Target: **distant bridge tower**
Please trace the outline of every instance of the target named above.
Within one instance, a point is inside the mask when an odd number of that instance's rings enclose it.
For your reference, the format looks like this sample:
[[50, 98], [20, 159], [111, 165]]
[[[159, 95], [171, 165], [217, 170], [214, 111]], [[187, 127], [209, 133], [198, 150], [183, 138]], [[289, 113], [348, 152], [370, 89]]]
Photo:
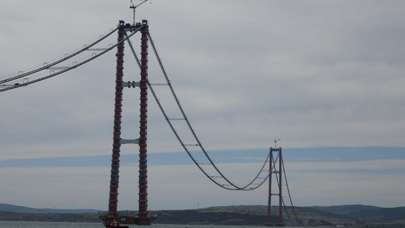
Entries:
[[[283, 211], [282, 178], [282, 164], [283, 160], [282, 153], [282, 147], [271, 147], [269, 151], [269, 165], [268, 200], [268, 208], [267, 212], [268, 218], [268, 226], [284, 226], [283, 215]], [[277, 201], [274, 208], [272, 208], [272, 204], [273, 196], [275, 197]], [[273, 176], [276, 181], [275, 184], [275, 188], [273, 188]], [[275, 209], [275, 213], [271, 212]]]

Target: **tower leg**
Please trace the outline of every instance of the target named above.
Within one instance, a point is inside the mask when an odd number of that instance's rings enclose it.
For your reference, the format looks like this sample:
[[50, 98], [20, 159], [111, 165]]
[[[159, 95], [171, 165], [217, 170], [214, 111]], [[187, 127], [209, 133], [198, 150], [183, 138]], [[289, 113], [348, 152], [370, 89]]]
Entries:
[[[120, 149], [121, 123], [122, 103], [123, 89], [122, 85], [123, 79], [123, 71], [124, 49], [124, 42], [120, 42], [117, 47], [116, 60], [116, 75], [115, 96], [114, 115], [113, 138], [112, 160], [111, 167], [111, 171], [110, 188], [109, 195], [108, 214], [103, 218], [105, 226], [108, 228], [116, 227], [120, 227], [118, 220], [117, 208], [118, 202], [119, 171], [120, 161]], [[124, 26], [124, 22], [120, 20], [119, 24], [118, 35], [118, 42], [124, 39], [125, 31]]]
[[279, 196], [279, 224], [282, 225], [283, 223], [283, 206], [282, 183], [282, 158], [282, 150], [280, 147], [278, 153], [279, 158], [278, 161], [279, 166], [278, 173], [279, 179], [278, 183], [279, 187], [278, 186]]
[[137, 224], [144, 225], [148, 225], [152, 222], [149, 217], [147, 208], [148, 204], [147, 199], [147, 158], [147, 106], [148, 72], [148, 30], [147, 21], [142, 21], [144, 26], [141, 32], [141, 69], [140, 92], [140, 116], [139, 139], [139, 204]]
[[268, 191], [268, 209], [267, 213], [268, 213], [269, 224], [271, 224], [272, 221], [271, 216], [272, 198], [272, 178], [273, 160], [273, 154], [271, 149], [270, 148], [269, 155], [269, 170]]

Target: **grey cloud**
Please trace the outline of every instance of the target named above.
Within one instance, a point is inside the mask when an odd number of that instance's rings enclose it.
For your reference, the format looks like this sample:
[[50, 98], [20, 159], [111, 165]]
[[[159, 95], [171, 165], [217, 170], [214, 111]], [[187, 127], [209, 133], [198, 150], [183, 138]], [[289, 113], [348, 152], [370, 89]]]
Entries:
[[[155, 0], [137, 12], [137, 18], [149, 18], [151, 32], [185, 109], [208, 148], [263, 148], [271, 144], [273, 138], [281, 137], [284, 146], [325, 146], [404, 145], [405, 124], [403, 116], [405, 95], [404, 66], [404, 3], [400, 1], [248, 1], [174, 1]], [[60, 77], [26, 88], [0, 94], [1, 115], [0, 124], [0, 143], [2, 147], [2, 158], [47, 156], [51, 154], [69, 155], [110, 153], [111, 145], [114, 69], [114, 52], [90, 64]], [[79, 47], [115, 26], [120, 18], [131, 19], [127, 1], [44, 1], [37, 2], [5, 1], [0, 2], [0, 30], [1, 65], [0, 76], [43, 63]], [[150, 105], [149, 133], [150, 151], [171, 151], [180, 149], [154, 104], [151, 100]], [[138, 131], [138, 91], [126, 92], [125, 98], [123, 135], [134, 139]], [[125, 60], [126, 80], [136, 80], [138, 71], [127, 50]], [[150, 58], [150, 81], [161, 82], [156, 61]], [[164, 102], [170, 102], [165, 91], [161, 90]], [[172, 116], [178, 115], [173, 108], [169, 108]], [[139, 49], [138, 37], [132, 40]], [[124, 151], [136, 151], [133, 147]]]

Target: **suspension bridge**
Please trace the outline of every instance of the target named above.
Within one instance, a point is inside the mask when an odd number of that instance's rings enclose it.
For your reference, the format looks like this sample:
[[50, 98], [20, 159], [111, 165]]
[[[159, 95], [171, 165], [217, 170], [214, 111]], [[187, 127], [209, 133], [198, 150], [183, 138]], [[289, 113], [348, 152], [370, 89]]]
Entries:
[[[113, 140], [108, 206], [108, 211], [102, 218], [103, 224], [108, 228], [128, 227], [129, 224], [147, 225], [151, 224], [153, 220], [148, 210], [147, 144], [148, 116], [148, 91], [150, 93], [175, 137], [192, 162], [211, 183], [223, 189], [231, 191], [254, 191], [268, 183], [268, 225], [284, 225], [283, 217], [287, 217], [299, 224], [301, 223], [292, 199], [282, 155], [282, 147], [271, 147], [268, 154], [252, 179], [245, 184], [239, 185], [226, 176], [210, 155], [198, 136], [178, 97], [150, 33], [148, 22], [144, 20], [140, 23], [126, 23], [122, 21], [112, 30], [91, 43], [69, 54], [38, 67], [25, 71], [21, 71], [17, 74], [0, 79], [0, 92], [4, 96], [8, 96], [3, 93], [22, 88], [63, 75], [88, 63], [104, 55], [112, 50], [116, 50], [115, 101], [114, 107]], [[134, 216], [120, 216], [118, 212], [119, 175], [120, 163], [120, 149], [122, 144], [135, 144], [139, 146], [138, 214]], [[139, 137], [131, 139], [121, 138], [121, 125], [124, 89], [136, 89], [140, 90], [139, 125]], [[140, 68], [140, 81], [124, 81], [124, 53], [125, 43], [130, 50], [134, 63]], [[157, 92], [163, 86], [169, 88], [174, 103], [180, 116], [169, 116]], [[149, 48], [156, 59], [165, 83], [153, 83], [148, 80], [148, 68]], [[140, 34], [140, 51], [139, 56], [131, 40], [136, 34]], [[186, 124], [188, 138], [179, 133], [177, 125], [180, 121]], [[117, 41], [112, 44], [105, 44], [107, 39], [117, 33]], [[283, 191], [285, 187], [288, 198], [284, 198]], [[274, 198], [278, 198], [277, 203], [273, 204]], [[192, 140], [186, 141], [185, 137]]]

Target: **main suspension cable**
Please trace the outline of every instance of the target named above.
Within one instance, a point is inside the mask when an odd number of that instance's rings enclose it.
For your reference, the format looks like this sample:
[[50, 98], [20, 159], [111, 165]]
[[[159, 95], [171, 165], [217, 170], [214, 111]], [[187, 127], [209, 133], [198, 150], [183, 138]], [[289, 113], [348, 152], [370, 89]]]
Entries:
[[301, 218], [300, 220], [296, 211], [296, 208], [293, 202], [292, 197], [289, 186], [286, 173], [284, 162], [285, 161], [281, 160], [282, 164], [282, 169], [284, 170], [282, 170], [284, 174], [284, 178], [286, 185], [288, 195], [292, 210], [293, 213], [298, 223], [302, 223]]
[[[285, 181], [290, 203], [294, 217], [297, 223], [298, 224], [304, 226], [304, 224], [303, 222], [299, 217], [296, 211], [296, 209], [293, 203], [291, 194], [288, 183], [283, 159], [281, 161], [282, 165], [282, 169], [284, 169], [279, 173], [283, 172]], [[277, 171], [276, 168], [277, 159], [279, 159], [279, 157], [276, 157], [278, 158], [274, 160], [273, 163], [271, 172], [275, 171], [274, 173], [274, 174], [276, 177], [277, 184], [279, 185], [278, 173], [276, 171]], [[289, 214], [287, 206], [283, 197], [281, 198], [282, 204], [282, 206], [288, 217], [291, 218], [291, 215]]]
[[50, 68], [71, 58], [76, 56], [81, 53], [88, 50], [95, 45], [102, 41], [108, 37], [116, 31], [117, 31], [118, 27], [117, 27], [113, 29], [113, 30], [106, 34], [101, 37], [92, 43], [72, 53], [55, 61], [45, 65], [29, 71], [1, 80], [0, 79], [0, 84], [2, 84], [19, 79], [39, 72]]
[[106, 48], [102, 51], [78, 63], [54, 73], [29, 81], [21, 83], [16, 83], [4, 88], [0, 88], [0, 92], [4, 92], [10, 90], [15, 89], [39, 82], [45, 80], [55, 77], [59, 75], [67, 72], [83, 65], [101, 56], [115, 48], [117, 45], [123, 42], [131, 37], [142, 28], [142, 26], [138, 28], [137, 28], [126, 38], [109, 47]]
[[[166, 121], [179, 142], [190, 158], [193, 162], [207, 178], [220, 187], [229, 190], [238, 190], [249, 191], [257, 189], [265, 183], [268, 177], [269, 176], [264, 177], [260, 183], [253, 185], [263, 172], [264, 168], [266, 167], [269, 156], [267, 156], [262, 166], [259, 170], [255, 177], [247, 184], [243, 186], [237, 186], [226, 177], [219, 169], [210, 157], [202, 145], [185, 113], [185, 112], [181, 105], [172, 85], [161, 60], [158, 53], [155, 45], [149, 33], [148, 32], [149, 39], [154, 52], [157, 59], [162, 72], [174, 98], [178, 107], [182, 114], [183, 118], [186, 122], [193, 136], [197, 143], [196, 145], [200, 148], [211, 165], [219, 175], [223, 179], [226, 181], [226, 184], [220, 183], [213, 176], [209, 175], [205, 169], [202, 166], [194, 157], [178, 133], [173, 124], [162, 105], [152, 85], [148, 82], [149, 87], [153, 96], [161, 111]], [[139, 66], [140, 64], [139, 59], [132, 44], [128, 38], [126, 42], [128, 42], [134, 57]]]

